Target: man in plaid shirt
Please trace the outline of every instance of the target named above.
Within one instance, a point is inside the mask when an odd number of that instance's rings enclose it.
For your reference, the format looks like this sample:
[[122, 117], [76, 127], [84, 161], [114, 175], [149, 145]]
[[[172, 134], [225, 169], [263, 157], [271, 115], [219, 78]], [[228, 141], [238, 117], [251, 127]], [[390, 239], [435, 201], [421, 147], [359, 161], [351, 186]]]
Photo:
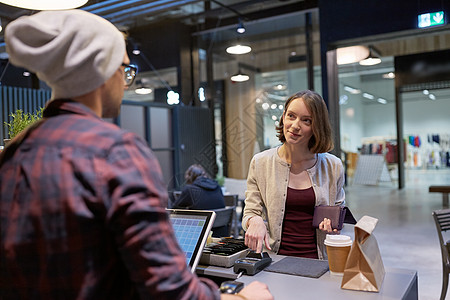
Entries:
[[[15, 138], [0, 156], [0, 219], [1, 233], [0, 256], [0, 299], [217, 299], [221, 297], [215, 284], [209, 280], [197, 278], [187, 267], [184, 254], [178, 245], [167, 213], [167, 194], [157, 159], [141, 138], [101, 119], [118, 116], [125, 86], [132, 84], [136, 71], [130, 64], [122, 34], [109, 22], [95, 15], [79, 10], [42, 12], [13, 21], [7, 26], [5, 36], [11, 63], [35, 73], [52, 88], [52, 99], [47, 105], [42, 120]], [[237, 295], [222, 295], [222, 299], [272, 299], [266, 285], [253, 282]]]

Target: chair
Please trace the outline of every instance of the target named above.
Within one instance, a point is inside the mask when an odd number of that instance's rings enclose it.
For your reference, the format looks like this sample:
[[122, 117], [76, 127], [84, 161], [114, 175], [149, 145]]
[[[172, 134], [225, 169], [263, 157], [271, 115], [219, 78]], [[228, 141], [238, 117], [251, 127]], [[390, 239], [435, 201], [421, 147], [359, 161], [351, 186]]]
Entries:
[[247, 189], [247, 180], [245, 179], [238, 179], [226, 177], [224, 179], [224, 183], [223, 185], [228, 193], [233, 194], [237, 194], [239, 199], [245, 199], [245, 193]]
[[444, 300], [446, 296], [448, 287], [450, 268], [450, 245], [449, 243], [450, 241], [444, 242], [443, 232], [450, 230], [450, 209], [439, 210], [433, 211], [432, 215], [433, 215], [435, 222], [438, 234], [440, 245], [442, 257], [443, 278], [441, 295], [440, 299]]
[[213, 225], [212, 229], [213, 233], [212, 237], [229, 237], [231, 234], [232, 225], [233, 219], [233, 215], [236, 207], [234, 206], [230, 206], [220, 209], [216, 209], [212, 210], [216, 213], [216, 218]]
[[447, 186], [439, 186], [431, 185], [433, 186], [429, 186], [429, 192], [433, 192], [442, 193], [442, 204], [443, 208], [449, 208], [449, 200], [450, 186], [446, 185]]
[[179, 191], [173, 191], [172, 194], [173, 192], [173, 196], [175, 200], [178, 199], [178, 198], [181, 194], [183, 192]]
[[238, 200], [238, 195], [236, 194], [226, 194], [228, 195], [224, 195], [224, 198], [225, 206], [237, 206]]
[[238, 217], [238, 211], [239, 209], [240, 214], [242, 210], [239, 205], [238, 196], [237, 194], [226, 194], [228, 195], [224, 195], [224, 198], [225, 206], [232, 206], [236, 207], [233, 213], [232, 228], [232, 233], [236, 239], [239, 235], [240, 225], [240, 221]]

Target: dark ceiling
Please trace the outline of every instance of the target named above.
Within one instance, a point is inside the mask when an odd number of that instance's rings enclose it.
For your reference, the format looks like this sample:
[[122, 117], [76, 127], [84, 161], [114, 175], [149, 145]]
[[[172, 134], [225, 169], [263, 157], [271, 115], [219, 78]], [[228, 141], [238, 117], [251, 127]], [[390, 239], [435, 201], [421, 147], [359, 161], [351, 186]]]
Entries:
[[[268, 18], [285, 14], [317, 8], [317, 0], [248, 0], [244, 1], [240, 0], [212, 0], [208, 1], [188, 0], [179, 0], [177, 1], [165, 0], [90, 0], [81, 9], [94, 13], [107, 19], [113, 23], [121, 30], [131, 30], [135, 28], [170, 19], [179, 21], [189, 25], [195, 25], [198, 31], [237, 24], [240, 17], [244, 22], [254, 22], [263, 18]], [[0, 4], [0, 17], [4, 26], [9, 22], [23, 15], [29, 15], [35, 13], [35, 11], [28, 10]]]
[[[205, 1], [191, 0], [90, 0], [81, 9], [94, 13], [110, 21], [117, 26], [120, 30], [134, 32], [140, 28], [147, 30], [152, 27], [158, 28], [161, 24], [178, 23], [190, 26], [190, 32], [199, 37], [199, 43], [204, 38], [206, 43], [213, 40], [215, 46], [236, 36], [236, 28], [240, 19], [246, 27], [245, 40], [252, 41], [266, 39], [274, 36], [279, 37], [283, 35], [292, 35], [293, 28], [298, 32], [305, 24], [304, 13], [308, 11], [317, 10], [318, 0], [211, 0]], [[0, 18], [4, 27], [13, 20], [24, 15], [29, 15], [39, 12], [30, 10], [18, 8], [0, 3]], [[2, 30], [0, 34], [0, 60], [5, 61], [8, 57], [5, 47]]]

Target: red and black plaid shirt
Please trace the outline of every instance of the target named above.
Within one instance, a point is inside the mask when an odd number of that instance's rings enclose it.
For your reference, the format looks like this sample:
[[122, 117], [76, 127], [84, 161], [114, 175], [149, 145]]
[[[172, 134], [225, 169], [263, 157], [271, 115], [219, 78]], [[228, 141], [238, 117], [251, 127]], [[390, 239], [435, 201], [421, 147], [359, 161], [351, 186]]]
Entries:
[[46, 119], [22, 144], [11, 159], [6, 161], [0, 169], [0, 216], [1, 220], [0, 269], [0, 299], [129, 299], [139, 295], [142, 299], [219, 299], [218, 289], [215, 284], [206, 280], [201, 281], [188, 270], [184, 254], [178, 245], [165, 208], [167, 204], [167, 194], [157, 159], [143, 140], [136, 135], [102, 120], [81, 104], [69, 101], [56, 100], [51, 102], [44, 113]]

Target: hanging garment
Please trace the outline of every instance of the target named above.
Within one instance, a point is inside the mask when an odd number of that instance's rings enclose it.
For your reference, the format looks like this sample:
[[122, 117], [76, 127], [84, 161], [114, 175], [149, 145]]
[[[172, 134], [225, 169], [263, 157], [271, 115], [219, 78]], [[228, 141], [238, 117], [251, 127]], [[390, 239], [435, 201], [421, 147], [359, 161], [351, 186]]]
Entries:
[[437, 133], [437, 135], [433, 135], [432, 140], [438, 144], [440, 143], [440, 137]]

